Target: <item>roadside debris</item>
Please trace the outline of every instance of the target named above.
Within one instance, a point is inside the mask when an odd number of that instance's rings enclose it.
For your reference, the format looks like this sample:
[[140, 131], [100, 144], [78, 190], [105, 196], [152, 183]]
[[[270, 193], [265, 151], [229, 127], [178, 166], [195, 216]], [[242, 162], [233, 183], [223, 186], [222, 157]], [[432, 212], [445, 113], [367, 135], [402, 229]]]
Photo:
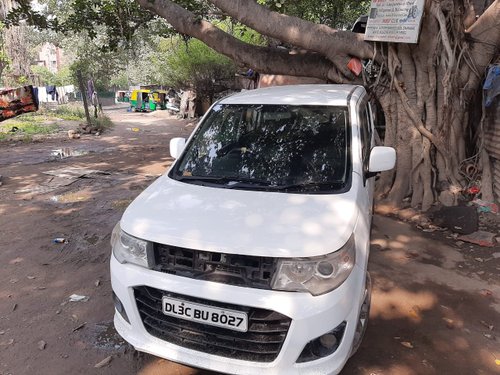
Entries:
[[134, 132], [139, 132], [140, 130], [140, 128], [135, 127], [130, 129]]
[[499, 210], [498, 205], [494, 203], [484, 201], [476, 198], [471, 203], [475, 205], [477, 207], [477, 211], [479, 212], [488, 213], [488, 212], [496, 214], [500, 211]]
[[46, 342], [42, 340], [40, 340], [37, 345], [38, 345], [38, 349], [40, 350], [44, 350], [46, 347]]
[[4, 176], [0, 175], [0, 186], [4, 185], [3, 184], [3, 180], [2, 182], [3, 177]]
[[109, 356], [107, 357], [101, 361], [97, 363], [94, 367], [97, 368], [101, 368], [108, 365], [112, 360], [114, 358], [111, 356]]
[[446, 326], [446, 327], [450, 329], [454, 329], [455, 328], [455, 324], [454, 320], [447, 318], [443, 318], [444, 322], [445, 320]]
[[5, 341], [0, 341], [0, 346], [8, 346], [13, 344], [14, 343], [14, 339], [10, 339]]
[[475, 207], [465, 206], [454, 206], [452, 207], [443, 207], [433, 214], [433, 220], [435, 224], [460, 234], [469, 234], [478, 230], [479, 226], [479, 221], [478, 214]]
[[68, 138], [71, 139], [80, 139], [81, 135], [77, 131], [73, 130], [69, 130], [68, 133]]
[[93, 134], [100, 133], [100, 128], [97, 126], [93, 124], [91, 125], [85, 124], [87, 123], [83, 123], [79, 125], [80, 131], [85, 134]]
[[94, 287], [99, 287], [100, 285], [100, 280], [96, 280], [94, 284], [96, 286]]
[[484, 297], [491, 297], [493, 293], [492, 292], [491, 290], [485, 289], [481, 289], [479, 293]]
[[81, 178], [94, 177], [90, 175], [110, 175], [110, 173], [104, 171], [85, 168], [77, 167], [66, 167], [57, 169], [49, 170], [42, 173], [56, 177], [62, 178], [75, 179]]
[[399, 343], [403, 346], [407, 348], [412, 349], [414, 348], [413, 344], [411, 342], [403, 341], [404, 342]]
[[482, 320], [480, 322], [483, 326], [487, 328], [491, 331], [494, 329], [494, 326]]
[[476, 244], [483, 247], [495, 247], [495, 237], [497, 234], [480, 230], [466, 235], [459, 236], [458, 239], [467, 242], [471, 243]]
[[12, 307], [12, 312], [13, 312], [17, 309], [18, 305], [16, 302]]
[[91, 153], [91, 151], [79, 150], [75, 150], [71, 148], [68, 147], [64, 148], [51, 150], [51, 157], [54, 159], [61, 159], [74, 156], [83, 156]]
[[72, 330], [72, 332], [75, 332], [79, 330], [85, 326], [88, 323], [84, 322], [83, 323], [79, 325]]
[[33, 193], [45, 194], [46, 193], [51, 192], [59, 188], [71, 185], [80, 178], [96, 178], [97, 176], [110, 175], [110, 173], [98, 170], [76, 167], [66, 167], [58, 169], [42, 172], [45, 174], [51, 176], [48, 180], [39, 185], [34, 186], [21, 189], [15, 191], [14, 194]]
[[415, 259], [419, 257], [421, 255], [416, 251], [412, 250], [408, 250], [410, 251], [407, 251], [405, 257], [409, 259]]
[[69, 301], [72, 302], [86, 302], [88, 301], [90, 297], [81, 295], [73, 294], [69, 297]]

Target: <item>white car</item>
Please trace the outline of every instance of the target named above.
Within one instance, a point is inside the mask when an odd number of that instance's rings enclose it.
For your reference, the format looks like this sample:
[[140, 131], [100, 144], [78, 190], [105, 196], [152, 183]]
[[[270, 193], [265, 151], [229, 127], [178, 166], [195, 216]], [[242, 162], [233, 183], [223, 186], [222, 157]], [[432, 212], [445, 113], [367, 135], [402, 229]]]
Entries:
[[213, 105], [187, 141], [176, 137], [170, 141], [170, 152], [177, 162], [130, 204], [112, 234], [111, 278], [116, 311], [114, 321], [118, 333], [138, 350], [184, 364], [228, 374], [338, 374], [360, 344], [368, 318], [371, 287], [367, 268], [370, 243], [374, 174], [394, 167], [396, 153], [391, 147], [374, 147], [374, 128], [367, 94], [363, 87], [348, 85], [300, 85], [267, 88], [244, 92], [225, 98]]

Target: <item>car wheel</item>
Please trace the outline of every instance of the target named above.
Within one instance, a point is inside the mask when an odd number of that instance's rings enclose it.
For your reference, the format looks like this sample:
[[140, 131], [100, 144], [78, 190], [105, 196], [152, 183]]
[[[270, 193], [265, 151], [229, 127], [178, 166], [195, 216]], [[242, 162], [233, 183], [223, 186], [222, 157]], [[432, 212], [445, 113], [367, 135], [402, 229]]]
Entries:
[[372, 287], [370, 274], [367, 272], [363, 303], [360, 310], [352, 347], [350, 356], [352, 356], [356, 353], [360, 346], [364, 336], [368, 324], [369, 314], [371, 302], [371, 291]]

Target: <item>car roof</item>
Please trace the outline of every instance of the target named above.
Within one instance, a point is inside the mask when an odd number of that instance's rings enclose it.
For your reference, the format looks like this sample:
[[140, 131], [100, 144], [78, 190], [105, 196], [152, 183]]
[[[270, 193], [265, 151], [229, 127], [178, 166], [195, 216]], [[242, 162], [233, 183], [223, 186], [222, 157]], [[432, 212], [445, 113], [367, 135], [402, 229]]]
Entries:
[[356, 100], [365, 92], [363, 86], [349, 85], [323, 84], [321, 85], [299, 85], [277, 86], [253, 90], [244, 91], [234, 95], [222, 99], [218, 104], [251, 104], [306, 105], [327, 105], [346, 106], [351, 97]]

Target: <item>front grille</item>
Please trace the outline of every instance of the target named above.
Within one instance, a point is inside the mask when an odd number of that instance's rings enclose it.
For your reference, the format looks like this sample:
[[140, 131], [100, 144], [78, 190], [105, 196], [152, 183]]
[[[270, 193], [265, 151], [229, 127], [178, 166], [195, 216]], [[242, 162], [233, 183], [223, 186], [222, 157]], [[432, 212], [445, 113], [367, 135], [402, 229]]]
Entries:
[[[141, 286], [134, 289], [137, 306], [144, 326], [148, 333], [158, 338], [182, 347], [210, 354], [236, 359], [260, 362], [272, 362], [279, 354], [291, 323], [290, 318], [274, 311], [221, 303], [203, 299], [190, 297], [156, 289], [151, 287]], [[216, 307], [246, 312], [248, 316], [248, 332], [238, 332], [223, 328], [203, 324], [165, 315], [162, 311], [162, 296], [165, 296]]]
[[276, 258], [268, 257], [245, 256], [241, 255], [210, 252], [182, 248], [160, 244], [154, 244], [154, 270], [185, 277], [202, 280], [217, 282], [232, 285], [264, 289], [271, 289], [271, 282], [276, 266]]

